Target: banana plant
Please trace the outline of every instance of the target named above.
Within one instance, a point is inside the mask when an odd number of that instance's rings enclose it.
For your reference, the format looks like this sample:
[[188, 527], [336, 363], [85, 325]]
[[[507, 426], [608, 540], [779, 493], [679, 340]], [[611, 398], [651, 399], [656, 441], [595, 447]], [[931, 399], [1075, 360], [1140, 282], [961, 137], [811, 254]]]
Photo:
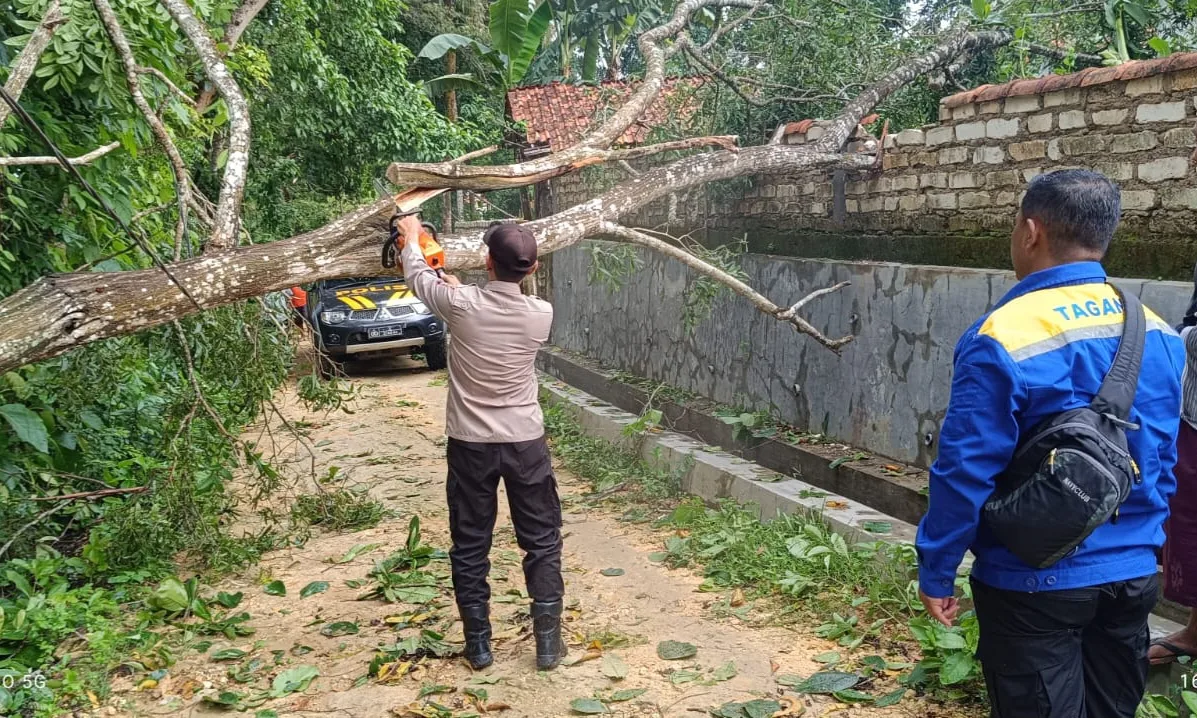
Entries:
[[[489, 7], [489, 45], [463, 35], [448, 33], [433, 37], [419, 53], [418, 58], [436, 60], [451, 50], [472, 49], [493, 66], [493, 76], [504, 90], [517, 86], [526, 73], [539, 48], [552, 19], [552, 9], [548, 0], [542, 0], [535, 6], [528, 0], [495, 0]], [[438, 76], [424, 85], [432, 95], [452, 89], [480, 89], [485, 85], [471, 73]]]
[[[1104, 20], [1111, 32], [1113, 47], [1102, 52], [1103, 63], [1108, 66], [1121, 64], [1132, 60], [1129, 37], [1131, 24], [1145, 30], [1153, 24], [1154, 18], [1149, 10], [1134, 0], [1106, 0], [1104, 7]], [[1161, 55], [1167, 54], [1167, 43], [1161, 40], [1160, 43], [1153, 42], [1156, 38], [1148, 44]]]

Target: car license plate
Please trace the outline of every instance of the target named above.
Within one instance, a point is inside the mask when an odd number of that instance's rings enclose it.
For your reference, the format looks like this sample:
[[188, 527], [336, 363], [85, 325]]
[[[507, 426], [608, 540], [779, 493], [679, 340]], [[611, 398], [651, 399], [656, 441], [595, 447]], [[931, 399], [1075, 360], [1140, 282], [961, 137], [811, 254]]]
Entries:
[[399, 326], [393, 326], [373, 328], [368, 329], [367, 335], [371, 339], [387, 338], [391, 337], [402, 336], [405, 330], [405, 326], [401, 325]]

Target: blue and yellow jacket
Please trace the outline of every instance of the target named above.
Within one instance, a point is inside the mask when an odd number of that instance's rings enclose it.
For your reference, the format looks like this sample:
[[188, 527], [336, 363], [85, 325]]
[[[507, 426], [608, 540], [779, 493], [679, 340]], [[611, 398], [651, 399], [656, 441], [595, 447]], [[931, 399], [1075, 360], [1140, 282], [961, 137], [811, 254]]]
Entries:
[[1131, 417], [1142, 428], [1128, 432], [1129, 450], [1141, 469], [1142, 482], [1134, 487], [1115, 522], [1099, 526], [1074, 553], [1047, 569], [1037, 570], [1020, 561], [994, 539], [980, 520], [981, 508], [995, 488], [995, 480], [1009, 463], [1021, 436], [1050, 415], [1087, 405], [1100, 387], [1121, 339], [1123, 318], [1121, 303], [1098, 262], [1080, 262], [1049, 268], [1026, 277], [962, 336], [956, 347], [950, 401], [941, 431], [938, 457], [931, 469], [929, 507], [918, 528], [919, 586], [929, 597], [951, 596], [956, 572], [967, 549], [976, 556], [971, 575], [984, 583], [1002, 589], [1032, 592], [1082, 587], [1145, 576], [1156, 572], [1156, 549], [1162, 545], [1169, 500], [1175, 489], [1176, 435], [1179, 427], [1184, 349], [1179, 336], [1150, 309], [1142, 367]]

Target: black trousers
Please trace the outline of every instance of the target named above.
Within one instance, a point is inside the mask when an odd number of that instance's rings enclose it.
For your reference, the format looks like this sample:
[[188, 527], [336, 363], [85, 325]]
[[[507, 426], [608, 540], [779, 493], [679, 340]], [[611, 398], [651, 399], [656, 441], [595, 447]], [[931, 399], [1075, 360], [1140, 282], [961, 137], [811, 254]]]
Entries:
[[497, 491], [500, 478], [504, 480], [518, 544], [525, 553], [523, 564], [527, 592], [534, 601], [553, 602], [561, 600], [564, 592], [561, 564], [562, 537], [561, 532], [562, 518], [561, 507], [547, 443], [543, 437], [533, 441], [513, 443], [474, 443], [450, 439], [447, 446], [448, 479], [447, 489], [452, 545], [450, 557], [455, 594], [459, 607], [488, 603], [491, 591], [487, 579], [490, 568], [489, 555], [497, 512]]
[[1085, 588], [1031, 593], [1000, 590], [973, 579], [972, 589], [980, 631], [978, 657], [982, 664], [994, 718], [1133, 718], [1144, 693], [1148, 669], [1149, 630], [1147, 620], [1159, 592], [1155, 574], [1146, 577]]

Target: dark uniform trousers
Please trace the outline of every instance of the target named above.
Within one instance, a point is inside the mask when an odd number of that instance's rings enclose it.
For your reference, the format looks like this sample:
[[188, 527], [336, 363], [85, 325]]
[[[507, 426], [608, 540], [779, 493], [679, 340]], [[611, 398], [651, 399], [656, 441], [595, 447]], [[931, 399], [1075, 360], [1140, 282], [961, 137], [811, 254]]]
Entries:
[[525, 553], [523, 566], [528, 594], [536, 602], [554, 602], [563, 599], [564, 589], [561, 567], [562, 538], [561, 533], [562, 518], [561, 507], [547, 443], [544, 437], [532, 441], [512, 443], [475, 443], [449, 439], [447, 447], [448, 478], [447, 493], [452, 541], [450, 556], [453, 582], [458, 606], [468, 606], [486, 603], [491, 596], [487, 578], [490, 567], [489, 555], [497, 512], [497, 491], [500, 478], [504, 480], [518, 545]]
[[980, 632], [978, 656], [982, 664], [994, 718], [1133, 718], [1144, 693], [1148, 669], [1149, 630], [1147, 621], [1158, 594], [1157, 577], [1153, 576], [1078, 589], [1029, 593], [997, 589], [973, 579], [971, 583]]

